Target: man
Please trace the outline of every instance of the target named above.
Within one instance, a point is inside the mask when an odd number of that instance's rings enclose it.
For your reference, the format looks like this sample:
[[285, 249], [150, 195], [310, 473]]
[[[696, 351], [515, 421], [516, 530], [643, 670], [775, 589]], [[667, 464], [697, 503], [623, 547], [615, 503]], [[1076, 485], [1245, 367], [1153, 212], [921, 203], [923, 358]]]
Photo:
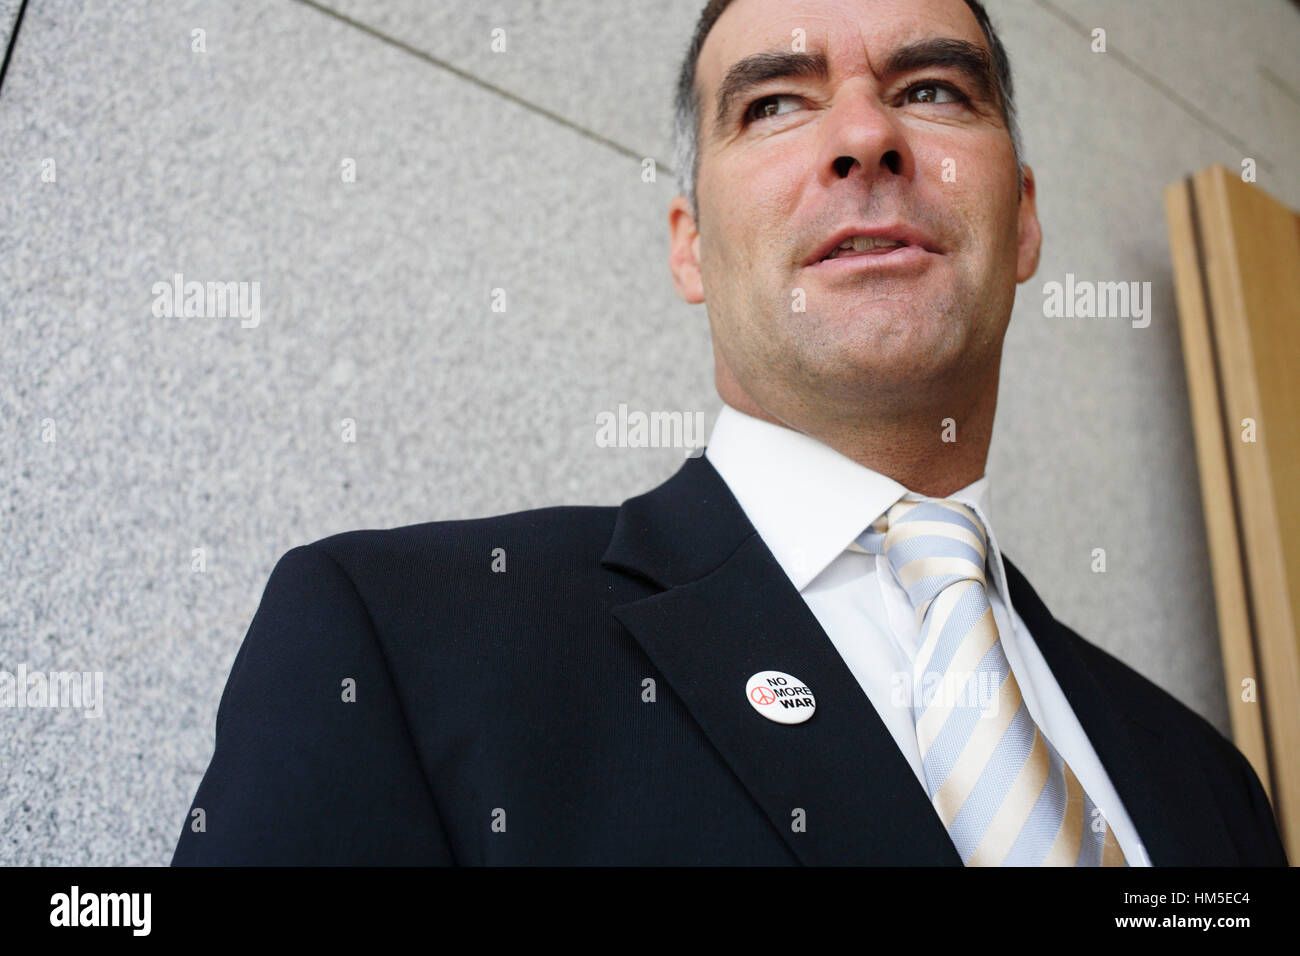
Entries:
[[707, 302], [722, 411], [706, 452], [661, 486], [616, 508], [558, 507], [483, 519], [341, 534], [289, 552], [279, 562], [233, 668], [218, 712], [216, 749], [175, 852], [175, 864], [649, 864], [1246, 865], [1286, 863], [1267, 798], [1245, 758], [1206, 721], [1053, 618], [993, 538], [984, 468], [993, 423], [1001, 349], [1017, 285], [1035, 273], [1040, 241], [1032, 170], [1020, 163], [1006, 54], [975, 0], [713, 0], [703, 12], [679, 88], [678, 166], [685, 188], [670, 208], [673, 283], [686, 302]]

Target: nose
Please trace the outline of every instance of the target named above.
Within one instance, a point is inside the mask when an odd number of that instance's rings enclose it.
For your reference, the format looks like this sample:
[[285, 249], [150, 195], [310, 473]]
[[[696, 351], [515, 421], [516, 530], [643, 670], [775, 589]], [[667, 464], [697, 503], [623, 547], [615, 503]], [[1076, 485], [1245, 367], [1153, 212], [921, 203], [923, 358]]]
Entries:
[[913, 178], [915, 171], [915, 157], [908, 144], [904, 129], [891, 108], [880, 101], [878, 89], [873, 80], [868, 78], [860, 81], [847, 82], [838, 90], [823, 127], [825, 132], [818, 164], [818, 175], [823, 186], [829, 187], [839, 180], [859, 177], [868, 188], [882, 178], [897, 177]]

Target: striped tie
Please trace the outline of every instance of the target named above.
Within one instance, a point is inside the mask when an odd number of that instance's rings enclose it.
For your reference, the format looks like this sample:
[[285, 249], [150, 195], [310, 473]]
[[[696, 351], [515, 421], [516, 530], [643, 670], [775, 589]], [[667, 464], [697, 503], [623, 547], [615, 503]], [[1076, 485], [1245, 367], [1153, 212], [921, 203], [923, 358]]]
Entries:
[[899, 501], [855, 541], [864, 551], [885, 555], [916, 610], [920, 639], [914, 666], [913, 712], [928, 794], [966, 866], [1124, 866], [1128, 864], [1110, 828], [1069, 767], [1032, 719], [1006, 659], [986, 591], [986, 533], [975, 511], [956, 501], [927, 498], [919, 502]]

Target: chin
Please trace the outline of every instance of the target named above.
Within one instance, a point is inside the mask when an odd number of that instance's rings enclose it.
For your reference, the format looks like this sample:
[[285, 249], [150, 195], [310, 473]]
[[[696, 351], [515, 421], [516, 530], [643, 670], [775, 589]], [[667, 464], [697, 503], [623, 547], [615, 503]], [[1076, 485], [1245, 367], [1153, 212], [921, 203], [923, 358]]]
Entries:
[[843, 363], [861, 367], [891, 368], [935, 361], [941, 355], [954, 356], [963, 350], [967, 337], [962, 327], [901, 307], [884, 313], [872, 310], [847, 316], [816, 320], [804, 331], [810, 352], [822, 353], [821, 365]]
[[916, 389], [941, 382], [952, 375], [962, 364], [960, 353], [953, 354], [951, 341], [928, 342], [917, 339], [909, 340], [895, 339], [880, 343], [859, 343], [828, 353], [804, 356], [802, 364], [816, 377], [843, 387], [861, 387], [865, 385], [873, 389]]

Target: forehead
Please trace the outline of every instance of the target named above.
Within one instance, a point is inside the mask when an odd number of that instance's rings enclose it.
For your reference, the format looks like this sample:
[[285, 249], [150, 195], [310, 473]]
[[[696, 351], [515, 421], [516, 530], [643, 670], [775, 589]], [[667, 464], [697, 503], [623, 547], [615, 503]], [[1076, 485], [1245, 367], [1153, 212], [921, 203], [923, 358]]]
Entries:
[[933, 36], [967, 40], [987, 49], [983, 33], [965, 0], [734, 0], [712, 28], [700, 53], [696, 76], [704, 105], [712, 103], [723, 74], [740, 59], [763, 50], [791, 49], [796, 28], [803, 31], [807, 52], [824, 52], [833, 72], [852, 72], [876, 65], [890, 50], [907, 43]]

